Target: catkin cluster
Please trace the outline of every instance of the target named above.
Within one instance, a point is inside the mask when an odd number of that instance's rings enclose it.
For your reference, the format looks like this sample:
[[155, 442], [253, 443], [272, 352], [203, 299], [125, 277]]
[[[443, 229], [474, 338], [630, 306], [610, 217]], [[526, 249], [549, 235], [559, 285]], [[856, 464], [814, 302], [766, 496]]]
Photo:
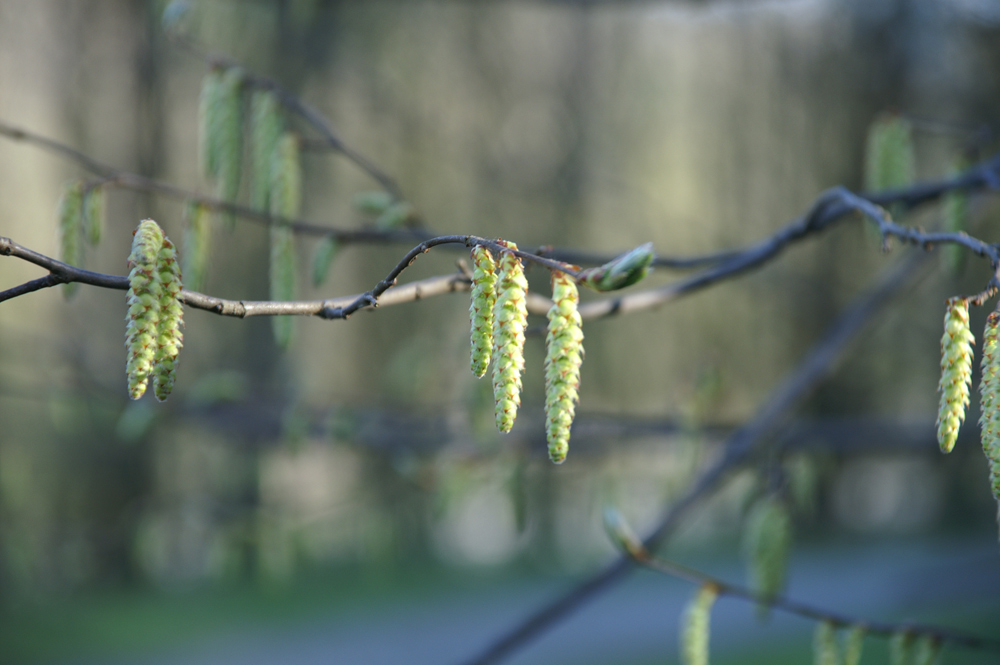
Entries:
[[547, 441], [550, 458], [556, 464], [562, 463], [567, 456], [571, 425], [574, 418], [580, 380], [580, 368], [583, 357], [583, 342], [582, 321], [578, 311], [579, 295], [575, 281], [565, 273], [554, 271], [552, 275], [552, 295], [554, 303], [547, 315], [549, 322], [546, 342], [547, 348], [545, 368], [546, 400], [545, 404]]
[[[84, 180], [73, 180], [66, 185], [58, 206], [58, 222], [60, 238], [60, 257], [63, 262], [78, 267], [83, 264], [83, 243], [84, 239], [90, 244], [96, 246], [100, 241], [105, 213], [105, 198], [104, 189], [100, 184], [88, 185]], [[64, 284], [64, 293], [68, 298], [74, 294], [78, 285], [74, 281]]]
[[[521, 378], [524, 366], [524, 348], [527, 313], [526, 299], [528, 286], [520, 259], [511, 252], [502, 251], [498, 260], [497, 271], [496, 297], [493, 316], [493, 346], [491, 354], [493, 359], [493, 382], [496, 423], [499, 431], [505, 433], [511, 430], [520, 404]], [[517, 250], [515, 243], [509, 242], [505, 245], [510, 249]]]
[[941, 341], [942, 356], [941, 365], [942, 372], [939, 387], [941, 394], [937, 425], [938, 439], [942, 452], [947, 453], [952, 450], [957, 439], [959, 429], [965, 417], [965, 410], [970, 401], [969, 397], [973, 356], [972, 345], [975, 341], [969, 326], [968, 301], [960, 296], [948, 299], [944, 323], [945, 331]]
[[979, 422], [981, 429], [981, 440], [984, 453], [989, 463], [991, 488], [996, 499], [1000, 503], [1000, 348], [998, 348], [998, 324], [1000, 324], [1000, 312], [994, 311], [988, 316], [983, 338], [981, 370], [980, 395], [981, 414]]
[[166, 400], [173, 386], [177, 358], [183, 339], [181, 332], [183, 309], [178, 297], [182, 289], [180, 271], [175, 249], [154, 220], [146, 219], [141, 222], [134, 235], [131, 252], [128, 260], [129, 276], [129, 287], [126, 298], [128, 309], [126, 320], [127, 373], [129, 392], [132, 399], [139, 399], [146, 391], [150, 378], [154, 378], [154, 390], [158, 400]]
[[[217, 67], [210, 70], [203, 80], [199, 116], [199, 141], [202, 170], [205, 177], [215, 182], [218, 198], [234, 202], [239, 195], [242, 165], [244, 161], [244, 132], [247, 136], [250, 170], [250, 204], [254, 209], [287, 219], [297, 218], [300, 214], [302, 181], [298, 136], [287, 131], [281, 100], [272, 89], [255, 89], [249, 96], [249, 113], [244, 114], [246, 92], [255, 82], [239, 67]], [[271, 227], [270, 268], [270, 296], [272, 300], [294, 300], [296, 292], [296, 250], [292, 231], [288, 226], [276, 224]], [[207, 258], [208, 233], [200, 227], [191, 229], [190, 237], [197, 252], [191, 252], [191, 265], [199, 282], [203, 280]], [[337, 244], [331, 239], [321, 243], [313, 268], [314, 280], [322, 282]], [[288, 347], [292, 336], [295, 319], [286, 316], [272, 317], [273, 332], [280, 347]], [[226, 212], [225, 219], [232, 224], [236, 217]], [[189, 216], [192, 227], [201, 217]]]

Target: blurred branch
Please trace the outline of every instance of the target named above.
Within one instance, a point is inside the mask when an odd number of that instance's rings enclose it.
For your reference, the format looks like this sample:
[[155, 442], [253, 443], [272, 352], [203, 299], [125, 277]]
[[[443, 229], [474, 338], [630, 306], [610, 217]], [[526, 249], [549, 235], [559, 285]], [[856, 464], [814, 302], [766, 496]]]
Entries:
[[231, 213], [246, 219], [267, 225], [283, 225], [302, 235], [334, 238], [341, 244], [360, 243], [386, 243], [409, 242], [428, 238], [427, 232], [414, 229], [380, 230], [376, 229], [338, 229], [324, 226], [297, 219], [290, 219], [274, 216], [246, 206], [202, 195], [196, 192], [105, 164], [73, 148], [54, 140], [0, 121], [0, 136], [37, 146], [67, 158], [100, 178], [102, 183], [131, 190], [153, 193], [184, 201], [193, 201], [213, 211]]
[[[803, 361], [785, 381], [775, 389], [753, 419], [728, 437], [722, 456], [702, 473], [685, 495], [668, 509], [658, 524], [643, 540], [643, 548], [654, 549], [670, 536], [684, 515], [703, 498], [718, 487], [734, 469], [751, 457], [758, 447], [772, 435], [781, 421], [827, 377], [850, 343], [866, 326], [869, 321], [905, 286], [920, 274], [920, 269], [928, 264], [926, 255], [915, 255], [895, 267], [868, 292], [860, 296], [836, 320]], [[630, 557], [619, 557], [616, 561], [569, 591], [525, 618], [465, 663], [469, 665], [485, 665], [500, 662], [577, 610], [602, 591], [624, 578], [634, 565]]]
[[765, 597], [744, 586], [729, 583], [703, 572], [651, 554], [620, 519], [613, 518], [617, 523], [608, 525], [613, 537], [627, 558], [643, 567], [697, 584], [712, 586], [719, 596], [729, 596], [820, 622], [826, 621], [836, 628], [863, 627], [867, 634], [889, 637], [902, 633], [918, 636], [925, 636], [936, 640], [979, 650], [1000, 651], [1000, 640], [979, 637], [938, 626], [910, 623], [894, 623], [871, 621], [833, 612], [784, 597]]

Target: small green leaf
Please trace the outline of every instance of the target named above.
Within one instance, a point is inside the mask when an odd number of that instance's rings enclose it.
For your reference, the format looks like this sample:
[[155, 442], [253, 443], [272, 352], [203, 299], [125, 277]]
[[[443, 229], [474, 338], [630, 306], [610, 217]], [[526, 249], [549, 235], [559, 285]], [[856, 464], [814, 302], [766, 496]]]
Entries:
[[366, 191], [355, 194], [353, 198], [353, 206], [357, 211], [373, 215], [380, 215], [388, 209], [395, 201], [393, 195], [388, 192], [380, 190]]
[[391, 205], [375, 220], [375, 227], [381, 230], [390, 230], [402, 226], [411, 219], [414, 213], [414, 209], [412, 205], [406, 202], [399, 202]]
[[611, 291], [621, 289], [632, 285], [643, 279], [650, 271], [655, 255], [652, 243], [645, 243], [601, 266], [585, 270], [580, 273], [580, 282], [594, 290], [601, 292]]

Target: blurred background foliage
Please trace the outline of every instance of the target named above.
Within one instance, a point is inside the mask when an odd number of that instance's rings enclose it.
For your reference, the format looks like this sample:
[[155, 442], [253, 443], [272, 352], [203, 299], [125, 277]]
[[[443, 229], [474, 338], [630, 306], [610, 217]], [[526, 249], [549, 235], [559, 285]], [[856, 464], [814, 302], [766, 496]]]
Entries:
[[[5, 302], [0, 317], [0, 560], [1, 648], [13, 659], [31, 660], [147, 645], [207, 631], [208, 619], [170, 631], [189, 598], [246, 619], [248, 598], [295, 597], [303, 615], [337, 601], [318, 589], [360, 602], [371, 590], [469, 584], [483, 576], [574, 574], [608, 561], [612, 548], [600, 525], [600, 508], [612, 502], [641, 530], [685, 487], [727, 429], [747, 419], [850, 299], [910, 248], [882, 254], [872, 235], [853, 222], [833, 229], [748, 276], [653, 311], [587, 324], [579, 417], [567, 464], [554, 468], [544, 456], [542, 344], [528, 340], [523, 416], [506, 438], [494, 432], [490, 388], [468, 372], [468, 298], [454, 295], [357, 315], [346, 323], [299, 319], [290, 351], [277, 350], [266, 319], [233, 320], [189, 310], [177, 384], [169, 403], [129, 402], [125, 388], [121, 293], [83, 286], [69, 303], [56, 288]], [[914, 118], [918, 179], [942, 178], [957, 158], [995, 148], [1000, 101], [1000, 13], [989, 0], [811, 0], [724, 2], [241, 2], [192, 1], [189, 30], [199, 41], [276, 80], [321, 110], [346, 140], [394, 176], [432, 230], [613, 253], [651, 240], [662, 255], [687, 255], [735, 247], [765, 237], [833, 184], [861, 190], [865, 134], [875, 115], [889, 108]], [[869, 423], [900, 423], [901, 445], [891, 452], [797, 454], [785, 466], [798, 491], [796, 541], [819, 549], [899, 538], [993, 540], [995, 508], [972, 426], [948, 459], [935, 454], [933, 427], [943, 298], [981, 290], [990, 266], [969, 257], [958, 271], [938, 270], [897, 301], [799, 415], [822, 440], [824, 422], [847, 423], [842, 437], [856, 443]], [[68, 143], [105, 162], [210, 194], [197, 171], [196, 115], [204, 63], [168, 42], [160, 22], [164, 2], [137, 0], [11, 0], [0, 4], [0, 118]], [[48, 255], [57, 255], [55, 203], [75, 167], [29, 146], [0, 140], [0, 233]], [[267, 298], [267, 230], [242, 222], [233, 234], [218, 228], [205, 292], [235, 299]], [[344, 229], [372, 223], [351, 208], [352, 197], [374, 183], [337, 154], [305, 152], [304, 218]], [[737, 552], [742, 515], [760, 485], [750, 469], [707, 503], [671, 545], [671, 552], [723, 557]], [[104, 243], [86, 255], [87, 268], [121, 275], [137, 220], [153, 216], [176, 241], [183, 235], [182, 203], [112, 189]], [[302, 238], [301, 298], [331, 297], [366, 291], [394, 265], [406, 246], [349, 246], [339, 252], [324, 286], [309, 286], [307, 258], [316, 241]], [[100, 616], [109, 593], [132, 594], [160, 629], [104, 636], [92, 626], [58, 647], [44, 638], [63, 616]], [[990, 241], [1000, 232], [996, 200], [974, 199], [969, 232]], [[419, 259], [406, 280], [452, 271], [459, 254], [442, 249]], [[23, 261], [0, 260], [0, 285], [7, 287], [41, 274]], [[929, 227], [940, 223], [942, 208], [929, 205], [905, 221]], [[546, 274], [530, 269], [531, 288], [547, 294]], [[664, 268], [643, 286], [676, 278]], [[987, 312], [971, 315], [978, 331]]]

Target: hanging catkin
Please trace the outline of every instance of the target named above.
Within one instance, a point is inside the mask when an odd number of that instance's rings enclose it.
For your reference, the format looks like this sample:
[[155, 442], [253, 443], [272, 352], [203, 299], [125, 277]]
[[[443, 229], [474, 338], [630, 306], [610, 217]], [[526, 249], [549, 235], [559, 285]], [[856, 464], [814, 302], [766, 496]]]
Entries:
[[895, 114], [885, 114], [876, 119], [869, 128], [866, 149], [865, 178], [867, 190], [874, 192], [907, 187], [915, 180], [915, 163], [911, 123], [905, 118]]
[[[520, 259], [509, 251], [502, 251], [498, 261], [497, 295], [494, 309], [493, 332], [493, 381], [496, 422], [499, 431], [505, 433], [511, 430], [520, 404], [521, 376], [524, 366], [523, 350], [525, 339], [524, 331], [527, 323], [526, 297], [528, 286]], [[512, 250], [518, 249], [514, 243], [509, 242], [505, 245]]]
[[182, 344], [183, 336], [180, 330], [183, 323], [183, 308], [179, 298], [182, 288], [180, 265], [173, 243], [164, 235], [157, 259], [157, 276], [160, 283], [159, 315], [156, 350], [154, 357], [154, 392], [158, 401], [165, 401], [172, 390], [176, 373], [177, 359]]
[[948, 299], [944, 323], [945, 331], [941, 341], [942, 356], [939, 389], [941, 395], [937, 423], [939, 444], [942, 452], [947, 453], [953, 449], [970, 400], [971, 371], [973, 358], [972, 345], [975, 341], [969, 327], [968, 301], [960, 296]]
[[210, 220], [211, 214], [209, 209], [196, 201], [191, 201], [186, 205], [185, 212], [186, 227], [183, 238], [183, 274], [190, 289], [197, 291], [202, 289], [206, 280], [211, 244], [211, 236], [212, 230]]
[[271, 170], [271, 162], [276, 146], [284, 131], [284, 123], [281, 112], [281, 105], [275, 93], [269, 90], [255, 90], [251, 97], [250, 122], [251, 120], [250, 141], [252, 167], [250, 188], [251, 192], [251, 205], [254, 209], [267, 212], [270, 207], [269, 202]]
[[126, 299], [128, 310], [126, 321], [127, 375], [129, 392], [131, 399], [139, 399], [146, 390], [156, 354], [162, 290], [157, 263], [164, 236], [158, 225], [150, 218], [140, 223], [133, 237], [131, 252], [128, 259], [129, 283]]
[[822, 621], [817, 625], [814, 637], [814, 665], [839, 665], [839, 657], [836, 639], [836, 630], [833, 624], [828, 621]]
[[[67, 184], [58, 205], [58, 211], [60, 242], [60, 261], [78, 267], [82, 264], [83, 187], [82, 181], [76, 180]], [[63, 286], [63, 293], [68, 298], [75, 294], [78, 284], [70, 281]]]
[[486, 247], [478, 245], [471, 249], [473, 266], [472, 289], [470, 307], [470, 365], [472, 373], [479, 378], [485, 375], [491, 359], [493, 343], [493, 323], [496, 298], [496, 265], [490, 252]]
[[685, 665], [709, 665], [710, 618], [711, 611], [718, 594], [717, 588], [710, 584], [706, 584], [700, 588], [689, 604], [682, 620], [681, 635], [681, 662]]
[[785, 502], [777, 495], [771, 494], [760, 499], [755, 503], [745, 522], [743, 548], [749, 564], [749, 576], [753, 587], [765, 602], [773, 600], [784, 588], [787, 566], [788, 553], [791, 543], [791, 518]]
[[863, 649], [863, 644], [867, 633], [867, 629], [860, 625], [855, 625], [850, 628], [847, 633], [844, 640], [844, 665], [859, 665]]
[[983, 347], [981, 368], [982, 374], [979, 388], [981, 400], [980, 405], [981, 413], [979, 422], [981, 430], [981, 440], [983, 451], [988, 461], [990, 485], [994, 496], [1000, 506], [1000, 347], [998, 347], [998, 324], [1000, 324], [1000, 312], [994, 311], [988, 316], [983, 338]]
[[[301, 206], [301, 172], [298, 137], [286, 132], [277, 143], [271, 158], [269, 200], [271, 215], [291, 219], [298, 217]], [[296, 255], [292, 228], [283, 224], [276, 224], [271, 226], [270, 279], [270, 296], [272, 300], [283, 301], [295, 300], [296, 291]], [[282, 348], [287, 348], [290, 344], [294, 329], [294, 318], [289, 316], [274, 316], [272, 320], [272, 328], [277, 344]]]
[[545, 404], [547, 441], [550, 460], [560, 465], [567, 457], [571, 426], [574, 418], [580, 380], [580, 368], [583, 357], [583, 343], [582, 321], [577, 309], [579, 298], [576, 282], [567, 273], [552, 271], [552, 297], [554, 302], [547, 315], [549, 322], [546, 341], [547, 349], [545, 368], [546, 400]]

